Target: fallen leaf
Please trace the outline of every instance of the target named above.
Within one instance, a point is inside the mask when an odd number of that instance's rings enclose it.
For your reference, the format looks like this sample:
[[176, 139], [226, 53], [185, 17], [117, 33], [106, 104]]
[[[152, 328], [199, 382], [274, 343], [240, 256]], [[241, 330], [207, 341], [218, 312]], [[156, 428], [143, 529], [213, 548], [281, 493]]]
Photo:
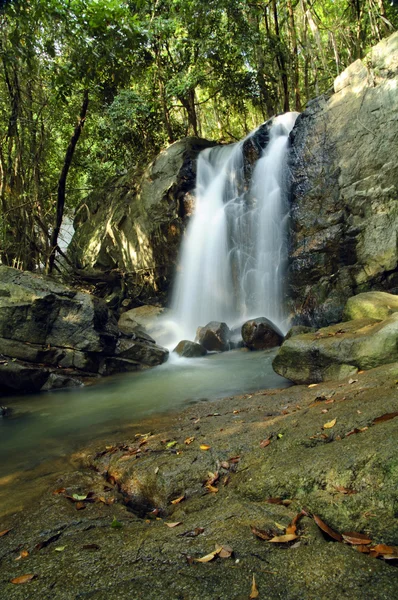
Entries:
[[85, 550], [91, 550], [95, 551], [100, 549], [100, 546], [97, 544], [94, 543], [90, 544], [86, 544], [82, 546], [82, 549]]
[[117, 520], [115, 516], [114, 515], [111, 525], [112, 528], [119, 528], [123, 527], [123, 524]]
[[54, 495], [58, 495], [62, 494], [66, 492], [66, 488], [63, 487], [53, 491], [52, 494]]
[[332, 398], [327, 400], [326, 399], [325, 404], [329, 404], [334, 403], [334, 399]]
[[224, 469], [229, 470], [230, 466], [228, 462], [227, 461], [223, 461], [220, 463], [220, 467]]
[[379, 423], [387, 421], [392, 419], [398, 416], [398, 412], [394, 412], [392, 413], [387, 413], [381, 416], [374, 419], [372, 423], [373, 425]]
[[271, 440], [268, 436], [268, 438], [263, 440], [263, 441], [260, 442], [260, 448], [264, 448], [268, 446], [271, 442]]
[[74, 500], [79, 501], [83, 501], [87, 499], [87, 494], [81, 495], [77, 494], [73, 494], [72, 497]]
[[86, 508], [86, 504], [83, 502], [80, 501], [75, 504], [76, 508], [76, 510], [82, 510]]
[[29, 557], [29, 552], [26, 550], [22, 550], [19, 556], [14, 559], [16, 560], [20, 560], [27, 557], [28, 555]]
[[230, 475], [226, 475], [223, 479], [223, 486], [225, 486], [229, 484], [230, 479]]
[[265, 540], [270, 540], [272, 536], [266, 531], [264, 530], [258, 529], [257, 527], [253, 526], [251, 526], [251, 530], [254, 535], [260, 539]]
[[173, 522], [171, 523], [165, 522], [165, 525], [169, 527], [170, 528], [174, 528], [182, 524], [182, 522]]
[[12, 529], [13, 528], [9, 528], [9, 529], [4, 530], [0, 532], [0, 537], [2, 537], [8, 534]]
[[375, 546], [370, 548], [371, 551], [376, 552], [382, 555], [391, 555], [395, 557], [398, 557], [398, 547], [394, 546], [390, 546], [383, 544], [379, 544]]
[[312, 388], [317, 386], [318, 384], [317, 383], [313, 383], [313, 384], [308, 385], [308, 388]]
[[183, 533], [179, 534], [178, 533], [179, 537], [196, 537], [202, 533], [204, 532], [204, 528], [200, 527], [198, 527], [193, 530], [187, 531]]
[[63, 552], [65, 550], [66, 546], [66, 545], [62, 546], [59, 546], [54, 549], [55, 551], [59, 552]]
[[289, 526], [286, 529], [286, 534], [295, 534], [297, 529], [297, 524], [300, 519], [304, 516], [306, 515], [306, 513], [302, 511], [296, 515], [293, 519]]
[[220, 558], [228, 558], [232, 556], [233, 550], [231, 547], [227, 546], [221, 546], [217, 544], [216, 545], [216, 549]]
[[277, 522], [275, 522], [276, 527], [281, 530], [285, 530], [285, 525], [283, 525]]
[[208, 484], [204, 486], [208, 491], [210, 493], [217, 493], [219, 491], [218, 488], [209, 484]]
[[355, 546], [358, 551], [362, 553], [370, 553], [371, 549], [369, 546], [370, 545], [357, 545]]
[[191, 444], [195, 439], [195, 437], [193, 436], [191, 437], [189, 437], [184, 440], [184, 443], [187, 445]]
[[171, 501], [171, 504], [176, 505], [174, 504], [178, 504], [184, 500], [185, 500], [185, 495], [181, 496]]
[[350, 378], [348, 381], [348, 384], [354, 384], [352, 383], [358, 382], [358, 379], [354, 379]]
[[295, 534], [283, 534], [285, 535], [277, 536], [276, 536], [269, 540], [270, 543], [284, 543], [292, 541], [298, 538], [299, 537]]
[[166, 444], [166, 448], [172, 448], [176, 446], [177, 445], [177, 441], [171, 441]]
[[259, 596], [259, 592], [256, 585], [255, 578], [254, 574], [253, 573], [251, 592], [249, 598], [251, 600], [255, 599]]
[[343, 539], [341, 535], [333, 530], [323, 521], [317, 515], [313, 515], [314, 520], [320, 529], [329, 535], [329, 536], [338, 541], [342, 543]]
[[334, 427], [336, 423], [337, 419], [338, 418], [336, 418], [331, 421], [328, 422], [323, 425], [323, 429], [329, 429]]
[[210, 485], [211, 486], [219, 480], [219, 474], [217, 471], [214, 473], [208, 472], [209, 479], [205, 482], [206, 487], [208, 485]]
[[212, 552], [200, 558], [195, 558], [194, 561], [197, 562], [206, 563], [212, 561], [219, 553], [220, 551], [221, 550], [217, 549]]
[[156, 467], [154, 471], [155, 475], [159, 472], [159, 467]]
[[211, 447], [210, 445], [206, 444], [201, 444], [200, 447], [201, 450], [206, 451], [210, 449]]
[[230, 463], [236, 464], [237, 463], [240, 461], [240, 456], [238, 455], [233, 457], [232, 457], [228, 459]]
[[27, 575], [22, 575], [17, 577], [10, 580], [11, 583], [16, 584], [23, 584], [28, 582], [35, 578], [37, 576], [34, 574], [25, 574]]
[[346, 533], [342, 533], [342, 538], [348, 543], [352, 545], [366, 545], [371, 543], [372, 541], [368, 536], [360, 533], [354, 532], [348, 532]]
[[233, 410], [233, 414], [238, 414], [241, 412], [238, 410]]

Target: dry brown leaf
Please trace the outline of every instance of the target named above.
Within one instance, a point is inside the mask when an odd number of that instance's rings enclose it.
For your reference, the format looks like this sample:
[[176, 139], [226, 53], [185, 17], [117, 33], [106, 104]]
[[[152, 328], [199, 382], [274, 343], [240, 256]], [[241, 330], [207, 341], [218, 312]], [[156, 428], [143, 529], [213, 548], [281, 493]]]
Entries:
[[66, 488], [63, 487], [53, 491], [52, 494], [54, 495], [58, 495], [62, 494], [66, 492]]
[[209, 478], [205, 483], [206, 486], [209, 485], [211, 486], [219, 480], [219, 475], [218, 471], [214, 472], [216, 473], [208, 472], [208, 476]]
[[391, 413], [387, 413], [381, 416], [374, 419], [372, 423], [373, 425], [376, 424], [390, 420], [398, 416], [398, 412], [395, 412]]
[[325, 404], [329, 404], [334, 403], [334, 399], [332, 398], [327, 400], [326, 399]]
[[318, 384], [317, 383], [313, 383], [313, 384], [308, 385], [308, 388], [312, 388], [317, 386]]
[[258, 529], [257, 527], [253, 526], [251, 526], [251, 530], [254, 535], [260, 539], [265, 540], [270, 540], [272, 536], [266, 531], [264, 530]]
[[306, 515], [306, 513], [302, 511], [296, 515], [293, 519], [289, 526], [286, 529], [286, 534], [296, 534], [297, 526], [298, 521], [304, 516]]
[[29, 557], [29, 552], [26, 550], [22, 550], [19, 556], [14, 559], [16, 560], [20, 560], [27, 557], [28, 555]]
[[172, 523], [165, 522], [165, 525], [169, 527], [170, 528], [174, 528], [182, 524], [182, 522], [170, 522]]
[[323, 521], [317, 515], [313, 515], [313, 517], [316, 523], [320, 529], [326, 533], [331, 537], [336, 540], [340, 542], [344, 541], [343, 540], [342, 536], [337, 532], [333, 530]]
[[323, 425], [323, 429], [329, 429], [334, 427], [336, 423], [337, 419], [338, 418], [336, 418], [331, 421], [328, 422]]
[[75, 503], [76, 510], [82, 510], [86, 508], [86, 504], [84, 502], [80, 501], [79, 501]]
[[200, 558], [195, 558], [194, 561], [197, 562], [206, 563], [211, 561], [219, 554], [220, 550], [217, 549], [205, 556]]
[[344, 541], [352, 545], [366, 545], [372, 543], [372, 540], [366, 535], [360, 533], [354, 532], [348, 532], [346, 533], [342, 533], [342, 537]]
[[297, 534], [291, 533], [289, 534], [285, 534], [280, 536], [276, 536], [269, 540], [270, 543], [284, 543], [292, 541], [298, 538]]
[[208, 484], [204, 486], [208, 491], [210, 493], [217, 493], [219, 491], [218, 488], [209, 484]]
[[264, 448], [268, 446], [269, 444], [270, 446], [271, 440], [268, 436], [268, 438], [263, 440], [263, 441], [260, 442], [260, 448]]
[[257, 586], [256, 587], [255, 577], [253, 573], [251, 592], [249, 598], [251, 600], [255, 599], [259, 596], [259, 592]]
[[201, 450], [206, 451], [210, 449], [211, 447], [210, 445], [206, 444], [201, 444], [200, 447]]
[[240, 461], [240, 456], [238, 455], [233, 457], [232, 457], [228, 459], [230, 463], [236, 464], [237, 463]]
[[192, 443], [195, 439], [195, 437], [193, 436], [189, 437], [187, 437], [184, 441], [185, 444], [188, 445]]
[[398, 557], [398, 547], [394, 546], [390, 546], [383, 544], [379, 544], [375, 546], [370, 548], [370, 551], [375, 552], [382, 555], [390, 555], [395, 558]]
[[355, 546], [358, 551], [362, 553], [366, 553], [366, 554], [370, 553], [371, 549], [368, 545], [357, 545]]
[[35, 578], [37, 576], [34, 574], [25, 574], [27, 575], [22, 575], [14, 578], [10, 580], [11, 583], [16, 584], [23, 584], [28, 582]]
[[11, 528], [4, 530], [0, 532], [0, 537], [2, 537], [6, 535], [10, 532], [12, 528]]
[[178, 504], [184, 500], [185, 500], [185, 495], [181, 496], [171, 501], [171, 504], [176, 505], [174, 504]]

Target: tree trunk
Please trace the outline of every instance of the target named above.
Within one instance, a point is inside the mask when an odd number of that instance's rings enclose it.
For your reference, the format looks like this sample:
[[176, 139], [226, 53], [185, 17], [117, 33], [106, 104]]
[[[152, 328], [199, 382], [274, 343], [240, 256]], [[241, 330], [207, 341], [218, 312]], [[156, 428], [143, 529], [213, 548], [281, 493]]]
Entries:
[[50, 252], [47, 264], [47, 272], [50, 273], [53, 271], [59, 233], [63, 217], [65, 201], [65, 192], [67, 176], [71, 165], [75, 149], [81, 134], [85, 122], [89, 100], [88, 91], [86, 88], [83, 93], [83, 100], [79, 119], [72, 136], [65, 155], [64, 164], [58, 181], [56, 214], [55, 225], [51, 236], [50, 247]]
[[296, 28], [295, 24], [293, 7], [292, 0], [287, 0], [287, 4], [289, 19], [289, 33], [291, 42], [293, 58], [293, 85], [295, 97], [295, 107], [296, 111], [301, 111], [301, 102], [299, 84], [298, 52]]
[[282, 40], [280, 34], [279, 23], [277, 9], [276, 0], [272, 0], [272, 4], [274, 19], [275, 33], [277, 40], [277, 46], [276, 53], [278, 66], [281, 74], [281, 78], [284, 98], [283, 103], [283, 111], [286, 112], [290, 111], [289, 104], [289, 96], [288, 77], [287, 73], [285, 56], [282, 47]]

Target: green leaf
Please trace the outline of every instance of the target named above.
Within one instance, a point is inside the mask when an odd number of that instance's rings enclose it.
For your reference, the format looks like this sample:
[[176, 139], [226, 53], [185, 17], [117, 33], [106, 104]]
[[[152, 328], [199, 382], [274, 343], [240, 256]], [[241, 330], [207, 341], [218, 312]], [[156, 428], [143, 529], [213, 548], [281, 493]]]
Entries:
[[112, 528], [119, 528], [123, 527], [123, 524], [119, 521], [117, 520], [115, 516], [114, 515], [111, 525]]
[[83, 501], [87, 499], [87, 494], [84, 495], [74, 494], [72, 496], [75, 500], [79, 501]]
[[176, 446], [177, 445], [177, 441], [172, 441], [166, 444], [166, 448], [172, 448]]

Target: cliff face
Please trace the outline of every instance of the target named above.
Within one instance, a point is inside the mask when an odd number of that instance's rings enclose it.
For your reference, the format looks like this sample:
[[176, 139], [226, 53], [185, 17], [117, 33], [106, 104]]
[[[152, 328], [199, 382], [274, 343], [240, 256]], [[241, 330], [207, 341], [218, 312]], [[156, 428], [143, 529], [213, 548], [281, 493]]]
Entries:
[[289, 275], [291, 312], [297, 322], [321, 326], [340, 321], [345, 302], [351, 295], [370, 290], [383, 290], [398, 294], [397, 249], [398, 213], [398, 32], [372, 49], [367, 57], [352, 64], [335, 81], [332, 93], [313, 100], [300, 116], [292, 133], [290, 165], [292, 179], [291, 212], [290, 263]]
[[214, 143], [199, 138], [185, 138], [166, 149], [150, 164], [138, 184], [133, 172], [129, 172], [103, 191], [92, 194], [87, 204], [79, 208], [74, 223], [76, 231], [68, 252], [75, 266], [90, 273], [93, 269], [98, 272], [115, 269], [128, 274], [124, 279], [125, 295], [132, 297], [140, 296], [141, 301], [162, 299], [167, 291], [174, 269], [186, 218], [192, 208], [196, 171], [196, 159], [199, 152]]

